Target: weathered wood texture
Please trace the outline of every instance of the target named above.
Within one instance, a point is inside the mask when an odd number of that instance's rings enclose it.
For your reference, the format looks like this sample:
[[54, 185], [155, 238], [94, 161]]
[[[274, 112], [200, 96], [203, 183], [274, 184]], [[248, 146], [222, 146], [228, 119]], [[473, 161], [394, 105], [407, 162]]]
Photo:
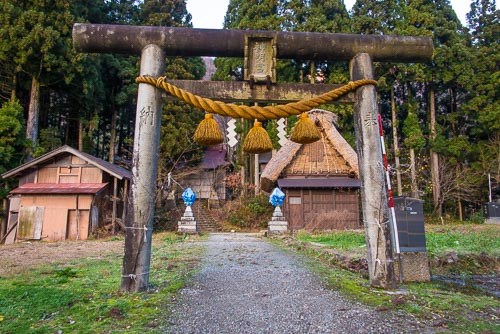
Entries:
[[[162, 109], [161, 92], [153, 86], [146, 84], [139, 84], [138, 93], [132, 168], [132, 179], [130, 189], [129, 206], [126, 224], [125, 254], [123, 263], [121, 289], [130, 292], [137, 292], [148, 288], [155, 196], [156, 198], [156, 186], [158, 155]], [[140, 75], [158, 77], [163, 75], [165, 67], [165, 53], [157, 46], [151, 44], [144, 48], [141, 58]]]
[[360, 228], [358, 190], [356, 189], [285, 189], [286, 199], [283, 210], [289, 224], [289, 228], [293, 231], [302, 230], [316, 231], [354, 229]]
[[151, 44], [157, 45], [165, 51], [167, 56], [191, 56], [244, 57], [245, 35], [258, 34], [262, 36], [275, 36], [277, 43], [277, 58], [282, 59], [335, 60], [349, 60], [359, 53], [369, 53], [374, 61], [415, 62], [425, 62], [431, 60], [433, 53], [433, 44], [431, 39], [426, 37], [375, 35], [335, 34], [329, 33], [235, 30], [200, 29], [169, 27], [83, 24], [77, 22], [73, 28], [73, 42], [76, 49], [82, 52], [111, 53], [133, 53], [140, 54], [145, 46]]
[[[330, 91], [341, 86], [336, 84], [298, 84], [280, 83], [272, 85], [271, 89], [267, 89], [265, 85], [255, 85], [251, 90], [249, 82], [239, 81], [206, 81], [184, 80], [168, 80], [166, 81], [180, 88], [199, 96], [226, 102], [246, 102], [269, 103], [286, 103], [298, 101], [302, 99], [311, 98]], [[338, 103], [343, 104], [354, 103], [354, 92], [351, 92], [330, 103]]]
[[[381, 148], [377, 119], [378, 112], [375, 86], [367, 85], [356, 89], [356, 102], [354, 106], [354, 120], [360, 175], [362, 185], [361, 190], [361, 197], [363, 212], [363, 220], [367, 245], [369, 277], [371, 285], [386, 288], [394, 287], [394, 267], [390, 242], [390, 233], [388, 223], [388, 209]], [[373, 79], [372, 61], [369, 54], [363, 53], [354, 57], [351, 63], [351, 80], [368, 79]]]

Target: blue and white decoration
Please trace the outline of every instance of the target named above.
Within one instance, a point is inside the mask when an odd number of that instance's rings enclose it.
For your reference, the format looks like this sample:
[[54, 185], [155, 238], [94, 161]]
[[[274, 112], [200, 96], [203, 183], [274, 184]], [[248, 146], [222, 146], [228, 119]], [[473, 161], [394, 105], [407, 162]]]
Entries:
[[282, 206], [284, 201], [285, 195], [279, 188], [275, 188], [271, 194], [270, 197], [269, 202], [274, 206]]
[[195, 200], [196, 200], [196, 195], [192, 190], [191, 188], [186, 188], [182, 195], [182, 198], [186, 206], [191, 206], [193, 205]]

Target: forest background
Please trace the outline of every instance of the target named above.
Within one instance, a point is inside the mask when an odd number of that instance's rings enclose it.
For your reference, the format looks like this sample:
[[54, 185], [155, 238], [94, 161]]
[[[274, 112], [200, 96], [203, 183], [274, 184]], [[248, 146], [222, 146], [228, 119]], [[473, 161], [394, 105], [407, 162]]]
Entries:
[[[483, 203], [489, 201], [489, 183], [493, 190], [493, 198], [498, 195], [500, 176], [500, 157], [499, 52], [500, 30], [499, 13], [494, 0], [473, 0], [467, 18], [467, 25], [463, 26], [447, 0], [358, 0], [348, 12], [342, 0], [230, 0], [224, 21], [224, 29], [240, 29], [425, 36], [434, 40], [435, 54], [432, 63], [421, 64], [375, 63], [379, 108], [382, 117], [396, 194], [425, 199], [427, 213], [440, 217], [447, 215], [463, 219], [474, 219], [481, 216]], [[119, 0], [22, 0], [1, 0], [0, 5], [0, 174], [65, 143], [116, 164], [129, 166], [131, 162], [137, 86], [133, 80], [138, 74], [139, 56], [77, 53], [72, 45], [71, 31], [74, 23], [119, 24], [191, 27], [191, 17], [183, 0], [149, 0], [141, 1]], [[200, 161], [204, 149], [191, 141], [192, 133], [204, 113], [180, 102], [165, 101], [164, 105], [160, 144], [159, 185], [166, 184], [168, 172], [176, 173]], [[347, 83], [349, 79], [348, 63], [342, 62], [280, 60], [277, 65], [278, 82]], [[166, 60], [166, 76], [170, 79], [201, 79], [206, 71], [203, 59], [171, 57]], [[213, 80], [242, 80], [243, 59], [217, 58]], [[338, 114], [338, 129], [354, 147], [354, 128], [351, 106], [329, 105], [323, 107]], [[4, 199], [15, 184], [0, 179], [0, 197]], [[234, 161], [233, 169], [249, 168], [246, 157]], [[267, 124], [271, 134], [276, 132], [274, 121]], [[245, 126], [239, 128], [241, 137], [245, 136]]]

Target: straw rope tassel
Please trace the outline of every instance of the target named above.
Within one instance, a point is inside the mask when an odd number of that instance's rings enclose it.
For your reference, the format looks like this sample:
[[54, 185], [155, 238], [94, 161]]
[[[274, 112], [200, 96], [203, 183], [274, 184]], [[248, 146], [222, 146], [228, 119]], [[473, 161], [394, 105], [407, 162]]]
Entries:
[[200, 123], [195, 131], [193, 136], [193, 140], [199, 144], [207, 146], [219, 144], [223, 142], [224, 138], [222, 133], [217, 122], [213, 119], [213, 114], [207, 113], [204, 118]]
[[297, 143], [304, 144], [313, 143], [321, 138], [321, 134], [317, 128], [314, 121], [309, 118], [307, 113], [302, 113], [299, 119], [291, 131], [290, 140]]
[[243, 150], [246, 152], [256, 154], [268, 152], [272, 150], [273, 148], [272, 142], [266, 130], [262, 127], [262, 123], [255, 120], [253, 128], [249, 132], [246, 137], [243, 144]]

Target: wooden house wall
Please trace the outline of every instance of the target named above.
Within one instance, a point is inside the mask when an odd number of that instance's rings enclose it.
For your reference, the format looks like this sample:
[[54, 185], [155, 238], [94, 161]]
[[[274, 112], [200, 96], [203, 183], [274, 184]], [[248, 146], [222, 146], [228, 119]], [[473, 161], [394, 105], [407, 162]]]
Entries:
[[355, 229], [361, 228], [359, 212], [359, 194], [357, 190], [353, 189], [284, 189], [286, 195], [286, 199], [284, 207], [284, 212], [291, 230], [332, 230]]
[[[43, 208], [43, 225], [41, 233], [43, 240], [52, 241], [57, 241], [69, 239], [72, 240], [76, 239], [78, 231], [78, 239], [87, 239], [89, 235], [89, 225], [90, 209], [93, 196], [91, 195], [23, 195], [20, 199], [20, 212], [25, 208], [36, 207]], [[19, 226], [19, 230], [24, 227]], [[23, 222], [19, 221], [19, 225]]]
[[31, 170], [22, 175], [19, 179], [19, 186], [29, 183], [36, 183], [37, 171], [37, 170], [33, 169], [35, 170]]
[[224, 169], [217, 169], [215, 170], [203, 170], [196, 174], [192, 174], [186, 177], [183, 181], [184, 185], [191, 188], [196, 195], [198, 199], [226, 200], [226, 193], [225, 186], [223, 180], [226, 175]]
[[33, 172], [37, 176], [28, 181], [27, 179], [21, 176], [19, 185], [27, 183], [101, 183], [107, 181], [103, 181], [103, 171], [100, 169], [90, 164], [76, 156], [70, 155], [69, 154], [42, 166], [37, 171]]
[[[42, 237], [45, 240], [55, 241], [70, 239], [87, 239], [92, 231], [96, 230], [98, 226], [110, 225], [113, 215], [117, 223], [123, 223], [126, 214], [125, 205], [128, 188], [128, 179], [119, 180], [97, 167], [70, 153], [65, 153], [49, 159], [29, 170], [25, 170], [19, 177], [19, 186], [29, 183], [45, 184], [82, 183], [108, 183], [108, 186], [97, 195], [69, 194], [65, 195], [49, 194], [25, 194], [16, 196], [11, 199], [12, 205], [8, 215], [7, 228], [16, 228], [6, 239], [6, 243], [11, 243], [15, 241], [16, 231], [22, 231], [24, 237], [29, 237], [33, 232], [35, 239]], [[18, 226], [21, 213], [28, 225], [24, 226]], [[44, 226], [40, 234], [33, 231], [39, 226]], [[113, 192], [116, 183], [117, 195], [115, 199]], [[113, 210], [113, 200], [116, 200], [116, 211]], [[40, 217], [43, 217], [43, 222], [39, 222]]]

